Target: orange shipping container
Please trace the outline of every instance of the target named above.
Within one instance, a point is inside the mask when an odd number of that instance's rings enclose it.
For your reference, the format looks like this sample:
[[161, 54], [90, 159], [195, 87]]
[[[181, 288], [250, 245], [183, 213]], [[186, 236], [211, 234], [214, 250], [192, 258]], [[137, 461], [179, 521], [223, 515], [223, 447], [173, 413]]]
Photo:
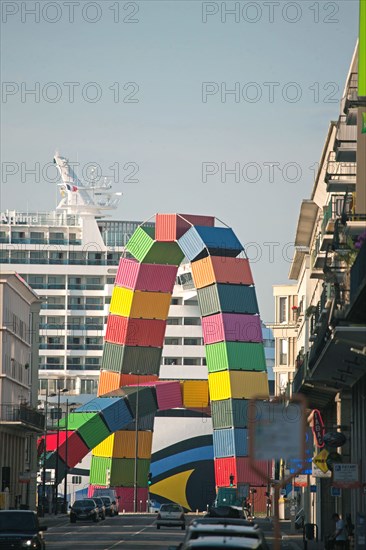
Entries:
[[119, 388], [130, 385], [142, 384], [145, 382], [154, 382], [158, 380], [158, 376], [154, 375], [145, 375], [121, 374], [116, 372], [101, 370], [100, 373], [98, 388], [98, 397], [99, 397]]
[[208, 406], [209, 397], [208, 396], [208, 380], [184, 380], [182, 383], [183, 399], [183, 403], [184, 407], [189, 408], [203, 408]]
[[167, 293], [136, 291], [120, 287], [114, 287], [111, 300], [110, 309], [110, 313], [125, 317], [149, 319], [161, 319], [166, 320], [171, 300], [171, 294]]
[[[111, 458], [135, 458], [135, 432], [122, 430], [116, 432], [107, 438], [101, 443], [93, 449], [93, 455], [95, 456]], [[151, 457], [152, 440], [153, 432], [149, 431], [138, 431], [138, 458], [145, 459], [150, 459]]]
[[205, 257], [207, 258], [192, 262], [192, 273], [196, 288], [201, 288], [216, 283], [253, 285], [254, 283], [248, 259], [214, 256]]
[[181, 237], [192, 225], [213, 227], [215, 222], [215, 218], [211, 216], [194, 215], [186, 214], [156, 214], [156, 226], [155, 237], [157, 241], [165, 241], [163, 242], [175, 241]]

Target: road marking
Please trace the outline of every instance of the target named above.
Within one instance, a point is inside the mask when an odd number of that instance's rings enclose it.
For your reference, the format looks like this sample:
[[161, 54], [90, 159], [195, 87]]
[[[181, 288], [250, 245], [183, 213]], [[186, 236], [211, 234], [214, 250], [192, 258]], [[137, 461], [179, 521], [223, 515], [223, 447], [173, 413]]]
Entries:
[[[127, 540], [125, 539], [120, 539], [122, 540], [118, 541], [111, 546], [108, 547], [103, 550], [110, 550], [121, 543], [127, 542]], [[132, 534], [133, 537], [141, 533], [153, 525], [153, 523], [147, 526], [146, 526], [139, 531]]]

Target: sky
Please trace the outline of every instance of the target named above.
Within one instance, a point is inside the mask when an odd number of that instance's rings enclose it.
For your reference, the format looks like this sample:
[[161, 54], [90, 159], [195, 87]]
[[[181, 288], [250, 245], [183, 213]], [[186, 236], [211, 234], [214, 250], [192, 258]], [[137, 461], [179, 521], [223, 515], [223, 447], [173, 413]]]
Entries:
[[1, 76], [2, 80], [1, 121], [1, 210], [48, 211], [55, 207], [59, 199], [52, 159], [56, 150], [75, 164], [81, 180], [91, 180], [93, 168], [114, 183], [114, 191], [123, 193], [118, 209], [112, 214], [115, 219], [146, 220], [158, 211], [213, 215], [232, 227], [250, 258], [262, 320], [270, 323], [274, 318], [273, 284], [287, 283], [301, 200], [309, 198], [330, 120], [338, 120], [340, 101], [358, 35], [358, 1], [259, 1], [247, 2], [153, 1], [65, 1], [2, 1]]

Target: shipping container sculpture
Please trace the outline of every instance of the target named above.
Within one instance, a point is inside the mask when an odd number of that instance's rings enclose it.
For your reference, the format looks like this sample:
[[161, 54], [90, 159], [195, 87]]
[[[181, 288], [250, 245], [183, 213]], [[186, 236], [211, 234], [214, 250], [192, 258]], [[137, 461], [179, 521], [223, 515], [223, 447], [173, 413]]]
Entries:
[[[90, 485], [132, 488], [135, 480], [139, 488], [146, 488], [150, 463], [154, 415], [156, 411], [181, 407], [194, 408], [207, 407], [210, 400], [214, 432], [214, 459], [216, 487], [230, 487], [230, 476], [234, 476], [234, 484], [257, 484], [257, 475], [248, 467], [248, 400], [259, 396], [267, 400], [269, 393], [258, 306], [251, 269], [243, 247], [231, 229], [227, 227], [216, 227], [214, 217], [171, 214], [156, 214], [155, 228], [140, 226], [125, 247], [130, 257], [121, 258], [110, 305], [97, 398], [75, 411], [68, 420], [68, 468], [73, 467], [90, 449], [94, 448], [90, 477]], [[199, 389], [195, 381], [175, 382], [158, 382], [159, 372], [167, 317], [178, 267], [184, 258], [190, 262], [200, 308], [208, 372], [208, 384], [204, 381]], [[64, 464], [66, 443], [63, 437], [59, 450], [59, 460]], [[132, 431], [138, 417], [138, 434], [137, 443]], [[48, 465], [55, 461], [55, 449], [47, 448], [51, 452]], [[65, 469], [59, 466], [58, 471], [61, 479]], [[65, 428], [66, 424], [64, 419], [59, 427]], [[137, 450], [137, 481], [135, 464]]]

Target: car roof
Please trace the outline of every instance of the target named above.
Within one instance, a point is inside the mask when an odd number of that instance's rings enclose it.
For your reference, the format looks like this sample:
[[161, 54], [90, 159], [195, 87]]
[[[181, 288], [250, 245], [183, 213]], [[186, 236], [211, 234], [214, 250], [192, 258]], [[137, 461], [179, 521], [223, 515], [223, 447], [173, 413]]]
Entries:
[[252, 533], [260, 535], [261, 531], [257, 527], [251, 526], [235, 525], [216, 523], [210, 523], [206, 524], [204, 523], [198, 523], [196, 524], [190, 525], [189, 529], [193, 532], [197, 531], [214, 532], [218, 531], [225, 532], [233, 532], [245, 534], [246, 533]]
[[242, 538], [226, 536], [211, 536], [207, 537], [203, 536], [196, 539], [187, 541], [187, 543], [183, 544], [183, 548], [187, 550], [197, 548], [216, 548], [214, 547], [223, 548], [242, 548], [250, 550], [258, 550], [262, 547], [261, 543], [258, 539], [252, 538]]
[[174, 503], [165, 503], [167, 504], [162, 504], [160, 508], [160, 509], [174, 507], [178, 507], [179, 509], [183, 509], [181, 505]]
[[259, 528], [258, 524], [252, 521], [241, 518], [219, 517], [208, 517], [207, 516], [200, 518], [196, 518], [192, 521], [190, 525], [201, 524], [218, 524], [225, 525], [223, 524], [232, 525], [245, 526], [252, 527], [257, 529]]

